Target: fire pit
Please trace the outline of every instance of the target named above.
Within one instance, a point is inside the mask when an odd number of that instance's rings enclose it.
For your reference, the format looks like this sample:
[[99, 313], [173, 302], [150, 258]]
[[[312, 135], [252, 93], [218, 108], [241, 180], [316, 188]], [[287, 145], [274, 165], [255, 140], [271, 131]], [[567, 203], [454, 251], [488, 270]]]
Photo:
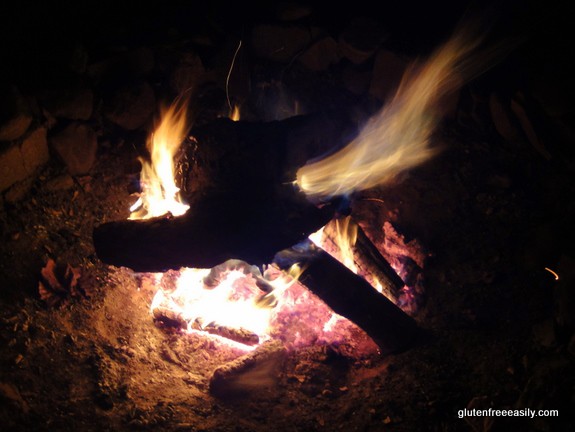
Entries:
[[[3, 72], [8, 78], [0, 119], [1, 149], [0, 272], [2, 276], [0, 418], [7, 430], [225, 430], [416, 430], [423, 422], [433, 429], [484, 428], [483, 418], [458, 418], [462, 409], [559, 409], [561, 421], [572, 397], [571, 237], [572, 194], [567, 182], [572, 152], [560, 132], [568, 130], [564, 108], [551, 104], [543, 86], [526, 85], [548, 61], [521, 64], [526, 50], [515, 44], [509, 57], [490, 49], [515, 30], [516, 22], [458, 28], [453, 39], [446, 37], [451, 25], [442, 26], [440, 39], [423, 31], [424, 48], [414, 50], [415, 29], [397, 15], [399, 5], [380, 20], [372, 13], [356, 18], [336, 4], [321, 18], [315, 8], [284, 6], [263, 21], [259, 12], [240, 23], [237, 14], [226, 14], [225, 26], [211, 5], [195, 16], [181, 12], [166, 30], [169, 11], [122, 10], [119, 4], [110, 15], [88, 8], [80, 14], [97, 16], [97, 26], [59, 14], [64, 26], [47, 25], [47, 20], [8, 19], [19, 40], [9, 51]], [[557, 418], [540, 416], [521, 424], [553, 431]], [[496, 428], [515, 429], [519, 426], [491, 416]], [[38, 38], [24, 29], [55, 28]], [[448, 19], [425, 19], [418, 31]], [[77, 41], [59, 36], [82, 29]], [[38, 56], [16, 47], [37, 45]], [[156, 113], [158, 101], [166, 101], [167, 108]]]

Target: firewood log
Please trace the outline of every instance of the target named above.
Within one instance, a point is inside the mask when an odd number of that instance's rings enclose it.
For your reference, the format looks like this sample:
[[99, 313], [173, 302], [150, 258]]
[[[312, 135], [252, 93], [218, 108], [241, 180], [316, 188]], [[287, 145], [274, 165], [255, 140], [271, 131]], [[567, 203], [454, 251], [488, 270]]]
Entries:
[[127, 267], [139, 272], [153, 272], [179, 268], [184, 266], [210, 268], [230, 259], [239, 259], [258, 265], [270, 263], [275, 253], [296, 244], [327, 223], [333, 215], [334, 207], [330, 202], [320, 205], [311, 203], [293, 182], [296, 170], [309, 159], [345, 144], [345, 140], [353, 130], [349, 123], [336, 116], [318, 114], [265, 123], [239, 122], [223, 119], [192, 129], [190, 138], [183, 143], [177, 159], [177, 182], [184, 198], [192, 206], [184, 216], [174, 217], [170, 215], [144, 220], [129, 220], [104, 223], [94, 229], [93, 238], [96, 254], [104, 263]]
[[326, 303], [333, 311], [355, 323], [369, 335], [379, 347], [382, 354], [398, 353], [405, 350], [413, 344], [419, 333], [419, 329], [414, 319], [408, 315], [383, 295], [373, 288], [367, 281], [350, 270], [326, 252], [315, 245], [309, 239], [293, 247], [278, 253], [274, 259], [274, 263], [281, 269], [287, 270], [294, 264], [298, 263], [304, 270], [299, 281]]

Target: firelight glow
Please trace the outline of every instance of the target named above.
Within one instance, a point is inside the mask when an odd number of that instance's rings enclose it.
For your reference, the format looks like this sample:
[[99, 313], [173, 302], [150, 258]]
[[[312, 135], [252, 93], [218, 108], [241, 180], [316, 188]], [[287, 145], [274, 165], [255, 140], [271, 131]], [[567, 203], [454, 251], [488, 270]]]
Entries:
[[136, 203], [130, 208], [131, 214], [129, 219], [146, 219], [164, 215], [170, 213], [175, 216], [181, 216], [187, 212], [189, 206], [182, 202], [179, 195], [179, 189], [176, 185], [175, 181], [174, 158], [183, 140], [188, 129], [186, 114], [186, 104], [187, 100], [183, 98], [170, 106], [168, 110], [164, 112], [161, 121], [148, 142], [148, 149], [150, 153], [150, 161], [141, 158], [142, 168], [140, 180], [142, 187], [142, 194]]
[[158, 290], [159, 299], [152, 303], [152, 310], [159, 304], [168, 302], [173, 310], [189, 324], [187, 331], [193, 330], [193, 323], [196, 322], [204, 325], [212, 323], [233, 328], [248, 330], [258, 335], [261, 339], [266, 338], [271, 314], [271, 308], [257, 307], [256, 302], [260, 293], [254, 284], [244, 283], [246, 276], [242, 272], [235, 270], [228, 273], [217, 287], [213, 289], [208, 289], [204, 286], [203, 279], [209, 273], [210, 269], [200, 269], [184, 268], [180, 272], [175, 291], [168, 293]]
[[[357, 240], [358, 232], [358, 226], [349, 215], [345, 217], [336, 219], [329, 224], [335, 224], [335, 227], [330, 230], [331, 236], [326, 233], [326, 226], [322, 228], [309, 236], [309, 239], [317, 246], [329, 253], [335, 258], [356, 274], [360, 273], [354, 255], [354, 248]], [[374, 275], [369, 274], [364, 276], [369, 283], [379, 292], [385, 295], [382, 284]]]
[[[219, 277], [217, 286], [206, 286], [205, 279], [211, 269], [182, 268], [174, 274], [150, 274], [157, 289], [150, 306], [152, 314], [156, 319], [172, 321], [187, 333], [200, 333], [206, 337], [216, 339], [225, 344], [248, 351], [272, 337], [282, 336], [286, 332], [291, 335], [287, 343], [294, 347], [309, 344], [312, 340], [337, 341], [347, 340], [354, 325], [335, 313], [298, 283], [298, 278], [305, 270], [296, 265], [286, 273], [270, 265], [263, 273], [272, 289], [270, 293], [262, 292], [253, 276], [234, 269], [227, 270]], [[142, 160], [142, 193], [137, 203], [132, 206], [130, 219], [145, 219], [170, 213], [174, 216], [180, 216], [190, 208], [180, 200], [175, 178], [175, 157], [187, 131], [185, 103], [179, 99], [163, 115], [161, 122], [149, 141], [150, 162]], [[328, 239], [322, 229], [312, 236], [319, 247], [337, 249], [333, 256], [357, 274], [353, 249], [357, 236], [357, 227], [349, 218], [333, 221], [335, 237]], [[217, 333], [220, 328], [236, 333], [223, 336]], [[240, 339], [247, 334], [248, 340]], [[256, 336], [254, 346], [252, 336]], [[239, 120], [239, 110], [236, 114]]]
[[357, 137], [340, 150], [320, 160], [308, 163], [298, 170], [296, 182], [308, 197], [319, 198], [346, 195], [387, 183], [401, 173], [424, 163], [436, 154], [436, 150], [430, 147], [430, 138], [441, 116], [437, 108], [441, 99], [458, 88], [468, 78], [486, 66], [481, 64], [481, 59], [477, 62], [471, 63], [467, 57], [478, 45], [481, 39], [472, 36], [474, 30], [464, 29], [459, 32], [431, 55], [427, 62], [421, 64], [415, 64], [408, 68], [392, 100], [384, 105], [380, 111], [367, 121]]

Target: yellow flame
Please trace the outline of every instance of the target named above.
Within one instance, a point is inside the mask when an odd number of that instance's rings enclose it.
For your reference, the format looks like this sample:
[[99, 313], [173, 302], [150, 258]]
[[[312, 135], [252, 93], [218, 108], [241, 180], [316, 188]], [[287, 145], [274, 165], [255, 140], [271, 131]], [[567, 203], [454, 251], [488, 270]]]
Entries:
[[175, 216], [180, 216], [188, 210], [189, 206], [183, 203], [179, 195], [179, 189], [176, 185], [175, 178], [174, 158], [188, 130], [187, 117], [187, 99], [181, 97], [164, 112], [160, 123], [148, 142], [148, 149], [150, 153], [150, 161], [141, 159], [142, 165], [141, 177], [142, 193], [139, 200], [129, 209], [133, 212], [129, 219], [146, 219], [170, 213]]
[[341, 256], [340, 260], [344, 265], [355, 273], [359, 272], [358, 271], [354, 258], [354, 254], [353, 249], [357, 239], [358, 228], [356, 224], [351, 221], [351, 216], [344, 217], [346, 218], [336, 220], [336, 243], [339, 247]]
[[234, 121], [239, 121], [240, 119], [240, 109], [238, 105], [234, 105], [233, 108], [230, 113], [229, 118]]
[[[486, 65], [471, 63], [467, 57], [471, 51], [477, 47], [481, 39], [468, 34], [479, 29], [472, 29], [462, 26], [459, 32], [431, 55], [427, 61], [421, 65], [413, 64], [406, 72], [392, 100], [367, 122], [355, 139], [339, 151], [323, 159], [303, 166], [297, 172], [297, 184], [310, 197], [326, 197], [349, 194], [355, 191], [363, 190], [386, 183], [402, 172], [417, 166], [434, 156], [436, 151], [429, 146], [430, 137], [440, 118], [438, 103], [442, 97], [457, 89], [472, 74], [477, 74]], [[495, 56], [487, 52], [485, 56], [491, 60]], [[464, 72], [466, 77], [459, 73]]]
[[[354, 247], [357, 240], [358, 226], [352, 220], [350, 216], [345, 217], [333, 220], [329, 223], [331, 236], [326, 233], [325, 226], [316, 232], [309, 235], [308, 238], [317, 246], [329, 253], [340, 262], [355, 273], [359, 272], [354, 257]], [[332, 242], [332, 247], [329, 246], [329, 242]], [[335, 246], [336, 250], [332, 250]]]
[[308, 238], [317, 246], [321, 248], [323, 248], [324, 238], [324, 234], [325, 226], [324, 226], [317, 231], [309, 235]]
[[373, 285], [375, 289], [379, 292], [383, 294], [383, 286], [379, 280], [380, 279], [378, 279], [374, 277], [374, 280]]
[[[203, 269], [184, 268], [180, 272], [176, 289], [171, 294], [159, 289], [152, 302], [152, 310], [161, 305], [175, 312], [190, 324], [189, 331], [193, 322], [198, 320], [204, 324], [213, 323], [238, 329], [242, 328], [253, 332], [264, 339], [269, 325], [271, 313], [269, 308], [263, 308], [256, 305], [258, 289], [255, 285], [251, 286], [242, 280], [248, 276], [237, 270], [230, 271], [217, 287], [209, 289], [204, 286], [203, 279], [211, 270]], [[246, 291], [246, 286], [253, 291], [243, 296], [236, 296], [237, 284], [241, 284], [243, 290]]]

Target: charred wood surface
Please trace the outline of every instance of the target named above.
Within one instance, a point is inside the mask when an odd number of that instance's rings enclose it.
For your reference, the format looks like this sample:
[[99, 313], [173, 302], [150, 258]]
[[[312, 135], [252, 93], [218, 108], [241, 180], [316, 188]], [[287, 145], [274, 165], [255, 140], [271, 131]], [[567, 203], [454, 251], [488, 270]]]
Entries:
[[136, 271], [149, 272], [177, 269], [184, 266], [210, 268], [230, 259], [239, 259], [255, 264], [269, 263], [277, 252], [296, 244], [327, 223], [334, 214], [330, 205], [319, 207], [311, 204], [293, 183], [296, 170], [308, 160], [343, 145], [353, 133], [350, 123], [337, 116], [315, 115], [294, 117], [283, 121], [263, 123], [239, 122], [222, 119], [191, 131], [191, 136], [181, 148], [177, 163], [177, 178], [182, 194], [191, 207], [186, 215], [178, 217], [165, 216], [146, 220], [126, 220], [105, 223], [95, 228], [93, 237], [96, 253], [102, 261], [112, 265], [128, 267]]
[[316, 246], [308, 239], [301, 243], [276, 255], [274, 263], [283, 270], [287, 270], [294, 264], [298, 263], [305, 269], [299, 281], [325, 302], [333, 311], [355, 323], [369, 335], [379, 347], [383, 354], [402, 352], [409, 348], [414, 342], [419, 332], [419, 328], [414, 320], [388, 299], [371, 286], [366, 280], [354, 273], [326, 252]]
[[94, 244], [98, 257], [108, 264], [126, 267], [139, 272], [157, 272], [184, 267], [211, 268], [231, 259], [238, 259], [257, 264], [270, 263], [277, 251], [287, 248], [302, 240], [328, 222], [332, 215], [330, 207], [320, 209], [309, 205], [295, 206], [291, 209], [276, 209], [268, 207], [263, 203], [256, 208], [244, 208], [241, 201], [222, 200], [209, 208], [201, 207], [191, 210], [189, 214], [179, 217], [162, 217], [139, 221], [129, 220], [106, 223], [96, 228], [93, 235]]

